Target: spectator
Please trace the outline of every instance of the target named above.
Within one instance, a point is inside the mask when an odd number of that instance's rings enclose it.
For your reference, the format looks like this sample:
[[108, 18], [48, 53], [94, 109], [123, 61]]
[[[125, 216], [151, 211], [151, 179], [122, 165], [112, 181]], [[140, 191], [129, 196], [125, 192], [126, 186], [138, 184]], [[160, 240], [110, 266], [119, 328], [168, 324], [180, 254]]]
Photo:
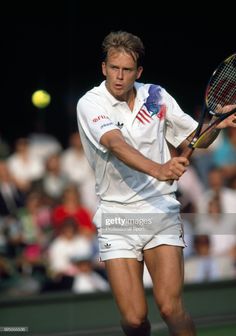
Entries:
[[19, 208], [20, 208], [24, 205], [25, 199], [25, 194], [20, 191], [17, 187], [13, 178], [11, 175], [8, 167], [6, 161], [2, 160], [0, 162], [0, 215], [3, 216], [15, 216]]
[[49, 263], [48, 268], [49, 266], [50, 275], [52, 282], [47, 283], [46, 289], [72, 289], [72, 287], [75, 275], [79, 272], [78, 268], [74, 262], [78, 256], [83, 257], [83, 256], [92, 255], [92, 241], [86, 236], [79, 234], [78, 226], [76, 221], [72, 218], [65, 218], [62, 222], [57, 236], [50, 245], [48, 249]]
[[48, 156], [45, 163], [45, 172], [42, 178], [33, 183], [33, 188], [39, 190], [47, 198], [49, 202], [52, 206], [57, 205], [61, 198], [65, 188], [68, 182], [68, 180], [61, 170], [61, 165], [60, 156], [59, 152]]
[[216, 195], [208, 202], [207, 215], [201, 214], [198, 217], [195, 224], [197, 234], [205, 234], [210, 235], [211, 239], [211, 245], [210, 250], [212, 255], [215, 256], [221, 255], [232, 256], [236, 245], [236, 223], [235, 216], [231, 214], [222, 213], [222, 209], [221, 205], [220, 200]]
[[24, 268], [25, 267], [33, 269], [39, 265], [44, 265], [44, 252], [48, 245], [52, 237], [52, 233], [51, 224], [50, 220], [51, 218], [50, 210], [43, 205], [41, 201], [41, 195], [36, 192], [31, 192], [27, 197], [26, 202], [26, 206], [19, 211], [18, 217], [21, 223], [22, 227], [22, 242], [25, 246], [22, 253], [21, 264], [20, 266]]
[[97, 197], [95, 191], [95, 182], [94, 175], [86, 157], [85, 157], [83, 149], [81, 143], [79, 132], [75, 132], [70, 135], [69, 142], [69, 147], [63, 152], [62, 157], [62, 170], [68, 178], [70, 182], [77, 185], [81, 191], [81, 203], [86, 207], [93, 213], [95, 212], [97, 205]]
[[236, 191], [230, 188], [225, 186], [224, 181], [224, 176], [221, 169], [217, 168], [218, 167], [213, 167], [209, 172], [208, 176], [209, 186], [202, 195], [198, 205], [198, 212], [201, 213], [207, 213], [208, 211], [207, 206], [208, 208], [209, 201], [215, 197], [218, 197], [220, 201], [221, 205], [222, 213], [235, 213], [236, 195]]
[[38, 131], [29, 135], [28, 140], [29, 138], [29, 144], [31, 152], [34, 156], [40, 158], [41, 161], [45, 161], [50, 155], [56, 154], [61, 152], [62, 148], [62, 147], [59, 141], [53, 136], [44, 132], [41, 131], [38, 126]]
[[74, 259], [73, 257], [73, 262], [76, 268], [77, 268], [77, 272], [74, 279], [72, 289], [73, 292], [78, 293], [89, 293], [101, 291], [106, 291], [110, 288], [108, 283], [99, 273], [95, 272], [94, 268], [93, 267], [93, 258], [90, 252], [86, 256], [84, 253], [81, 255], [78, 254]]
[[77, 224], [77, 225], [81, 232], [94, 236], [95, 232], [95, 227], [92, 222], [91, 216], [89, 211], [81, 204], [79, 190], [78, 192], [77, 186], [73, 185], [69, 185], [64, 191], [62, 199], [62, 203], [55, 207], [53, 211], [52, 216], [53, 224], [57, 232], [65, 219], [68, 218], [73, 218]]
[[223, 176], [226, 181], [231, 178], [235, 176], [236, 176], [236, 129], [232, 128], [228, 128], [230, 129], [225, 130], [223, 134], [224, 135], [223, 140], [220, 145], [221, 146], [217, 147], [213, 153], [213, 163], [222, 170]]
[[228, 279], [231, 279], [235, 277], [235, 272], [233, 263], [233, 259], [226, 256], [213, 256], [211, 253], [211, 236], [207, 235], [195, 235], [194, 241], [195, 255], [185, 261], [185, 283], [201, 282], [206, 281], [216, 281]]
[[42, 177], [44, 173], [44, 166], [42, 161], [31, 153], [28, 141], [29, 140], [25, 138], [21, 138], [16, 141], [15, 147], [15, 151], [8, 159], [8, 165], [11, 173], [15, 179], [17, 185], [20, 190], [25, 191], [30, 191], [32, 181], [34, 181]]

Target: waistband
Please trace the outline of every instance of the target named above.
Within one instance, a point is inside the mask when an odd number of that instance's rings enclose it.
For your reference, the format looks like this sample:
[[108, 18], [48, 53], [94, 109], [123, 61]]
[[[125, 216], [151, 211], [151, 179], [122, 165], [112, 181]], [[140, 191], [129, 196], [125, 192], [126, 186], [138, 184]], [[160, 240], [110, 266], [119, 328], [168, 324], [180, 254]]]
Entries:
[[155, 208], [163, 205], [169, 202], [178, 203], [175, 193], [169, 193], [171, 194], [167, 194], [156, 197], [151, 197], [146, 199], [142, 199], [134, 202], [127, 203], [123, 203], [110, 201], [100, 200], [99, 205], [99, 206], [103, 206], [113, 208], [122, 208], [137, 209], [145, 207], [155, 207]]

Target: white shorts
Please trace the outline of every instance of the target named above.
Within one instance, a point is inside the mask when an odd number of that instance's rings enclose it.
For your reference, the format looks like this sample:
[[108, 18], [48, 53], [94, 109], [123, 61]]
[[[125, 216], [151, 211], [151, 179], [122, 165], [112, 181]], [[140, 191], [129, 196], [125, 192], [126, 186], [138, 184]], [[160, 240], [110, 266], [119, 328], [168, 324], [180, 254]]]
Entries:
[[141, 201], [127, 205], [123, 205], [115, 203], [105, 202], [101, 203], [93, 219], [98, 231], [98, 236], [100, 259], [103, 261], [116, 258], [135, 258], [139, 261], [143, 261], [143, 251], [163, 244], [177, 246], [185, 247], [183, 228], [182, 221], [179, 210], [181, 205], [176, 199], [174, 195], [166, 195], [157, 198], [151, 201]]

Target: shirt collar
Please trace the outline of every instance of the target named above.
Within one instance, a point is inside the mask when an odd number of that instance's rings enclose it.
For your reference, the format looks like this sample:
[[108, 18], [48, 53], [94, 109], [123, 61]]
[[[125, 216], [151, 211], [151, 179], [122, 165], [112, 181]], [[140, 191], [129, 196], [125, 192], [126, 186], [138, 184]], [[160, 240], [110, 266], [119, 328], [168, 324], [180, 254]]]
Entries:
[[[141, 83], [137, 82], [135, 82], [134, 85], [135, 88], [137, 93], [136, 95], [136, 99], [137, 99], [144, 102], [149, 95], [148, 91], [148, 87]], [[105, 79], [100, 85], [105, 94], [113, 106], [118, 105], [116, 104], [121, 104], [122, 102], [118, 100], [113, 96], [110, 93], [107, 89], [105, 83]]]

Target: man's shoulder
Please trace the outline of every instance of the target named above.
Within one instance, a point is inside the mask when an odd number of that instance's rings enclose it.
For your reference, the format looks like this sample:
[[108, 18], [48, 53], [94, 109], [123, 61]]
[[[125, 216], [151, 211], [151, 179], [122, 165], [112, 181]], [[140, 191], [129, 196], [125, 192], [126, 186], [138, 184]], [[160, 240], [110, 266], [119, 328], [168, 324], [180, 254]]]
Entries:
[[166, 93], [166, 91], [161, 85], [152, 83], [145, 83], [135, 82], [135, 87], [138, 92], [145, 92], [149, 94], [152, 93], [156, 92], [164, 94]]
[[103, 99], [104, 99], [104, 86], [103, 82], [98, 86], [96, 86], [89, 90], [83, 95], [79, 98], [77, 105], [78, 106], [82, 105], [80, 104], [85, 104], [90, 101], [97, 102], [95, 101], [99, 101]]
[[146, 97], [146, 99], [152, 103], [154, 102], [152, 101], [166, 103], [171, 100], [171, 96], [166, 90], [164, 87], [158, 84], [148, 83], [142, 84], [144, 83], [136, 83], [135, 85], [137, 92], [138, 96], [145, 97]]

